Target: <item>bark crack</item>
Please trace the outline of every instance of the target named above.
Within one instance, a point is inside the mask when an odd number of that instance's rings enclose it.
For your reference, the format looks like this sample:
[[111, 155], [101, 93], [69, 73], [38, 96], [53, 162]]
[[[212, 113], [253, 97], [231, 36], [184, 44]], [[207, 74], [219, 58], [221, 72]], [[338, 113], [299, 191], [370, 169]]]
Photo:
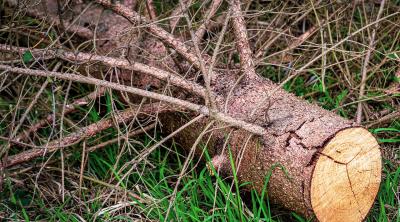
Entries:
[[363, 216], [363, 212], [362, 214], [361, 209], [360, 203], [359, 203], [353, 188], [353, 184], [352, 184], [348, 168], [348, 164], [349, 164], [360, 154], [362, 150], [360, 150], [353, 158], [346, 163], [347, 162], [342, 162], [337, 160], [330, 156], [321, 152], [317, 152], [320, 154], [326, 157], [331, 160], [335, 163], [342, 165], [344, 165], [346, 168], [346, 172], [347, 178], [349, 182], [350, 189], [352, 193], [354, 198], [357, 205], [357, 210], [361, 217]]
[[309, 162], [307, 163], [305, 167], [309, 167], [313, 165], [316, 161], [318, 158], [320, 153], [316, 150], [313, 151], [315, 151], [312, 155], [312, 157], [311, 157]]
[[360, 205], [357, 199], [355, 192], [354, 192], [352, 183], [350, 178], [348, 169], [348, 165], [346, 163], [345, 168], [346, 166], [346, 172], [350, 187], [352, 193], [354, 197], [356, 203], [358, 207], [357, 209], [361, 217], [362, 217], [363, 214], [362, 213], [360, 209], [361, 209]]
[[335, 160], [334, 158], [328, 155], [321, 152], [318, 152], [319, 154], [326, 157], [334, 162], [338, 164], [345, 165], [349, 164], [347, 163]]

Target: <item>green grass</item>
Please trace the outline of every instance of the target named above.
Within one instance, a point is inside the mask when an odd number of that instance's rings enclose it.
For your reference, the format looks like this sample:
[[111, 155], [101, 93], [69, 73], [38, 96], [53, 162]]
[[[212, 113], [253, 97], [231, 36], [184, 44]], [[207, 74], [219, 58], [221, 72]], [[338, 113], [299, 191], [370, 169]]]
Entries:
[[[246, 183], [238, 183], [234, 172], [232, 180], [221, 177], [212, 169], [215, 176], [211, 176], [210, 172], [204, 164], [197, 165], [197, 160], [192, 161], [188, 172], [182, 180], [168, 218], [164, 218], [169, 205], [175, 182], [183, 164], [185, 156], [173, 142], [169, 150], [161, 148], [152, 153], [148, 159], [154, 166], [140, 164], [137, 169], [129, 173], [130, 167], [120, 171], [124, 165], [136, 155], [128, 154], [122, 155], [118, 165], [114, 166], [119, 152], [118, 145], [114, 144], [90, 154], [87, 170], [84, 174], [94, 180], [84, 180], [84, 187], [80, 193], [74, 184], [68, 181], [77, 181], [77, 177], [68, 177], [66, 188], [72, 195], [67, 197], [63, 204], [57, 196], [52, 197], [39, 195], [39, 193], [51, 188], [58, 179], [56, 171], [45, 171], [43, 177], [53, 175], [52, 181], [47, 186], [39, 182], [40, 191], [34, 196], [32, 190], [33, 186], [20, 187], [7, 180], [4, 191], [0, 195], [1, 200], [0, 211], [12, 220], [19, 220], [34, 221], [38, 220], [55, 221], [80, 221], [80, 216], [87, 221], [132, 221], [140, 215], [141, 219], [176, 221], [308, 221], [299, 215], [284, 210], [269, 203], [267, 185], [271, 173], [266, 175], [263, 192], [259, 194], [253, 191], [245, 192], [240, 189]], [[400, 221], [398, 189], [400, 181], [400, 166], [394, 166], [390, 161], [385, 160], [383, 181], [374, 207], [369, 216], [367, 221]], [[101, 181], [111, 184], [119, 184], [120, 191], [114, 190], [115, 196], [122, 199], [114, 202], [105, 200], [104, 196], [110, 193], [112, 189], [94, 181]], [[73, 157], [68, 160], [68, 165], [73, 166], [69, 170], [74, 170], [79, 163], [80, 151], [76, 150]], [[124, 189], [141, 196], [146, 203], [139, 201], [128, 194], [124, 193]], [[386, 129], [382, 128], [371, 131], [378, 136], [385, 131], [392, 132], [397, 130], [390, 128]], [[152, 145], [151, 139], [147, 137], [142, 137], [142, 141], [145, 146]], [[381, 143], [393, 143], [397, 141], [380, 139]], [[204, 148], [206, 160], [210, 160], [208, 154]], [[106, 134], [116, 134], [115, 129]], [[234, 167], [233, 159], [229, 159]], [[278, 165], [272, 167], [282, 167]]]
[[[59, 160], [48, 169], [44, 169], [35, 188], [35, 174], [26, 174], [16, 178], [24, 181], [23, 187], [8, 179], [4, 185], [4, 190], [0, 195], [0, 216], [16, 221], [22, 220], [29, 221], [43, 220], [48, 221], [81, 221], [81, 217], [87, 221], [132, 221], [139, 218], [144, 219], [166, 221], [307, 221], [309, 220], [273, 204], [269, 201], [267, 186], [273, 168], [281, 165], [272, 166], [266, 176], [263, 189], [260, 194], [253, 191], [242, 191], [247, 182], [240, 183], [237, 179], [235, 170], [233, 167], [233, 177], [229, 179], [219, 176], [214, 169], [212, 175], [205, 164], [195, 159], [190, 163], [189, 170], [182, 180], [174, 201], [170, 202], [178, 175], [181, 171], [186, 154], [174, 143], [170, 143], [165, 147], [160, 147], [149, 156], [148, 161], [154, 166], [144, 163], [139, 164], [133, 171], [130, 162], [136, 155], [132, 149], [140, 150], [144, 148], [136, 143], [124, 143], [131, 148], [130, 152], [120, 153], [122, 144], [112, 144], [105, 148], [89, 154], [83, 185], [80, 191], [77, 185], [82, 150], [78, 146], [66, 160], [67, 171], [75, 174], [66, 173], [66, 186], [67, 194], [64, 203], [60, 198], [60, 167]], [[374, 206], [366, 221], [400, 221], [399, 199], [400, 167], [386, 158], [384, 162], [382, 184]], [[323, 91], [319, 78], [314, 83], [308, 84], [305, 77], [300, 76], [285, 85], [285, 89], [329, 109], [334, 110], [340, 115], [345, 116], [350, 115], [354, 107], [349, 106], [340, 108], [348, 91]], [[107, 93], [98, 103], [102, 105], [100, 111], [98, 105], [81, 108], [81, 113], [87, 114], [87, 123], [97, 122], [102, 118], [110, 115], [114, 107], [121, 107], [114, 94]], [[386, 150], [399, 145], [400, 122], [395, 119], [388, 127], [371, 129], [372, 133], [377, 136], [379, 142]], [[115, 138], [118, 134], [116, 129], [110, 129], [89, 140], [88, 145]], [[138, 138], [145, 148], [155, 143], [150, 137], [143, 136]], [[206, 147], [203, 148], [206, 161], [210, 160]], [[172, 205], [168, 218], [164, 218], [170, 204]], [[328, 79], [325, 85], [330, 86], [335, 82]], [[132, 196], [130, 192], [140, 196], [140, 201]], [[43, 130], [42, 136], [48, 135], [49, 130]], [[231, 157], [231, 167], [236, 166]], [[54, 158], [59, 158], [58, 152]], [[109, 188], [115, 185], [119, 188]], [[306, 95], [314, 92], [313, 96]], [[160, 139], [159, 134], [156, 139]]]
[[[65, 200], [61, 201], [61, 175], [60, 152], [55, 154], [46, 168], [35, 167], [25, 172], [11, 175], [4, 181], [3, 190], [0, 194], [0, 217], [12, 221], [112, 221], [132, 221], [139, 219], [171, 221], [308, 221], [307, 219], [273, 204], [269, 201], [267, 185], [273, 168], [278, 167], [284, 169], [280, 164], [274, 165], [266, 175], [262, 192], [244, 191], [243, 187], [250, 184], [237, 181], [234, 159], [230, 158], [233, 176], [228, 179], [217, 174], [214, 169], [210, 172], [205, 163], [195, 159], [190, 162], [189, 170], [182, 179], [173, 202], [170, 201], [179, 175], [182, 169], [186, 155], [176, 143], [170, 142], [159, 148], [149, 155], [148, 162], [143, 162], [134, 167], [132, 161], [140, 151], [161, 139], [161, 135], [156, 133], [155, 140], [147, 136], [141, 136], [132, 141], [113, 144], [89, 154], [85, 165], [82, 187], [79, 187], [79, 177], [82, 154], [82, 144], [74, 146], [65, 161], [65, 183], [66, 193]], [[327, 65], [324, 83], [321, 78], [320, 61], [283, 86], [285, 90], [349, 119], [353, 118], [357, 107], [358, 87], [360, 80], [361, 57], [357, 57], [363, 49], [360, 44], [368, 45], [367, 29], [337, 49], [326, 55]], [[381, 127], [369, 129], [377, 138], [384, 152], [382, 184], [379, 193], [366, 221], [400, 222], [400, 119], [395, 119]], [[393, 75], [398, 68], [400, 44], [396, 36], [389, 32], [397, 20], [392, 17], [390, 23], [384, 23], [377, 34], [380, 38], [376, 45], [376, 50], [371, 59], [371, 70], [386, 57], [388, 61], [373, 73], [368, 74], [366, 97], [366, 103], [372, 107], [374, 113], [384, 110], [394, 111], [399, 103], [399, 94], [384, 95], [389, 84], [400, 80]], [[368, 23], [360, 6], [353, 12], [349, 8], [346, 14], [341, 14], [332, 20], [324, 30], [326, 37], [325, 42], [331, 45]], [[67, 116], [83, 125], [88, 125], [109, 116], [115, 108], [120, 109], [124, 107], [115, 94], [107, 92], [104, 97], [89, 106], [79, 107], [78, 111]], [[319, 48], [320, 41], [318, 32], [304, 44], [293, 52], [295, 69], [315, 57], [314, 53], [320, 53]], [[257, 71], [265, 77], [277, 82], [284, 80], [289, 73], [285, 68], [267, 65], [259, 67]], [[106, 130], [99, 135], [86, 141], [88, 146], [109, 140], [126, 132], [122, 126], [119, 133], [116, 129]], [[174, 9], [178, 1], [174, 0], [167, 1], [157, 0], [154, 2], [157, 13], [163, 18], [167, 17], [169, 12]], [[0, 32], [0, 40], [18, 39], [18, 45], [34, 45], [29, 38], [10, 32]], [[17, 22], [33, 30], [48, 30], [47, 26], [38, 20], [23, 17]], [[12, 111], [18, 101], [12, 93], [0, 97], [0, 109]], [[240, 57], [235, 51], [229, 29], [226, 40], [222, 45], [224, 50], [233, 52], [232, 59], [234, 63], [239, 63]], [[94, 90], [86, 85], [74, 84], [71, 90], [74, 98], [78, 98]], [[258, 17], [272, 22], [276, 14], [292, 14], [293, 7], [289, 4], [286, 8], [282, 8], [282, 13], [267, 13]], [[40, 106], [29, 114], [32, 122], [42, 119], [49, 111]], [[270, 47], [267, 54], [284, 49], [290, 36], [285, 36]], [[201, 1], [195, 1], [189, 11], [195, 22], [200, 21]], [[6, 173], [15, 173], [31, 166], [35, 163], [39, 165], [49, 157], [45, 157], [20, 166]], [[10, 123], [5, 120], [0, 121], [0, 133], [5, 136]], [[44, 103], [51, 103], [53, 94], [50, 89], [43, 93]], [[51, 132], [50, 128], [38, 130], [38, 138], [47, 138]], [[33, 86], [42, 81], [37, 78], [27, 88], [29, 96], [37, 89]], [[342, 6], [333, 4], [317, 10], [322, 19], [330, 7]], [[21, 58], [26, 65], [32, 61], [32, 54], [24, 53]], [[62, 104], [64, 98], [61, 90], [55, 95], [57, 103]], [[51, 28], [48, 39], [57, 39], [57, 32]], [[221, 55], [220, 63], [229, 64], [229, 56]], [[210, 160], [206, 147], [202, 147], [206, 163]], [[277, 12], [281, 4], [277, 1], [270, 7]], [[65, 88], [66, 82], [56, 80], [54, 84]], [[214, 43], [212, 38], [207, 49], [213, 50]], [[164, 218], [171, 203], [172, 205], [168, 218]], [[345, 77], [344, 68], [349, 68], [349, 76]], [[180, 25], [184, 31], [185, 20], [181, 19]], [[69, 126], [65, 129], [69, 132], [75, 131], [73, 127]], [[292, 31], [301, 33], [293, 24]], [[314, 14], [306, 18], [312, 23]], [[337, 60], [346, 62], [334, 65]], [[23, 106], [15, 112], [23, 112]], [[160, 25], [168, 24], [165, 19]], [[139, 195], [140, 199], [136, 198], [131, 194]], [[349, 82], [343, 80], [350, 76]], [[352, 27], [348, 24], [351, 17]], [[57, 60], [48, 66], [51, 68]], [[375, 19], [375, 14], [369, 20]], [[398, 5], [400, 1], [393, 1]], [[45, 43], [39, 43], [44, 47]]]

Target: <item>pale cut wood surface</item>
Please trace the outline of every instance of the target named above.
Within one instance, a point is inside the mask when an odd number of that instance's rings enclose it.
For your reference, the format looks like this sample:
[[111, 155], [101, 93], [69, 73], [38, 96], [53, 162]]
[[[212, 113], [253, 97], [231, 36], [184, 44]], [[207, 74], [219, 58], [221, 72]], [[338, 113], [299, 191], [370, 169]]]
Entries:
[[324, 148], [314, 170], [311, 185], [311, 201], [313, 209], [319, 221], [324, 222], [347, 221], [345, 222], [358, 221], [362, 221], [368, 213], [373, 203], [378, 192], [381, 179], [381, 155], [379, 146], [373, 135], [364, 128], [350, 128], [339, 132]]

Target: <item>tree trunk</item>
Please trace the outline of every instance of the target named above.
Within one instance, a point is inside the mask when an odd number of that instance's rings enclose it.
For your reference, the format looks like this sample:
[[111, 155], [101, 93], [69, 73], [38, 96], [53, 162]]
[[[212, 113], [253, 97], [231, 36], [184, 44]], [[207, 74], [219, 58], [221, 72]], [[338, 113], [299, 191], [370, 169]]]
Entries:
[[[268, 80], [258, 78], [248, 80], [237, 88], [234, 95], [228, 100], [227, 113], [231, 116], [266, 126], [268, 133], [261, 138], [240, 129], [227, 129], [214, 132], [211, 141], [206, 145], [211, 157], [213, 166], [226, 176], [233, 176], [231, 166], [228, 149], [230, 147], [235, 166], [237, 176], [240, 182], [252, 182], [247, 188], [262, 191], [267, 174], [272, 173], [268, 185], [268, 196], [272, 201], [298, 213], [309, 216], [315, 214], [320, 221], [362, 221], [368, 213], [373, 203], [378, 190], [381, 179], [381, 157], [379, 145], [373, 135], [363, 128], [315, 105], [299, 99], [294, 96], [280, 89], [269, 98], [264, 106], [255, 113], [253, 118], [248, 118], [258, 103], [263, 100], [266, 93], [276, 90], [277, 85]], [[218, 94], [217, 100], [221, 110], [223, 110], [229, 88], [234, 82], [234, 73], [219, 76], [213, 88]], [[184, 148], [189, 149], [209, 120], [205, 120], [184, 130], [176, 139]], [[162, 120], [166, 129], [171, 132], [187, 121], [187, 117], [178, 114], [163, 116]], [[228, 139], [228, 146], [223, 146]], [[209, 138], [204, 135], [204, 141]]]
[[[234, 161], [236, 175], [240, 182], [252, 182], [246, 189], [254, 189], [261, 192], [266, 181], [266, 176], [271, 173], [268, 183], [268, 197], [274, 202], [303, 215], [310, 216], [315, 214], [319, 221], [363, 221], [370, 209], [378, 191], [381, 178], [381, 158], [380, 149], [374, 136], [363, 128], [315, 105], [299, 99], [293, 95], [284, 91], [271, 81], [257, 76], [243, 79], [230, 94], [231, 87], [235, 85], [239, 77], [238, 73], [220, 72], [211, 85], [218, 109], [237, 119], [264, 126], [267, 131], [262, 137], [254, 135], [242, 129], [226, 128], [212, 131], [211, 139], [207, 144], [207, 149], [212, 158], [211, 164], [222, 174], [233, 177], [229, 153]], [[80, 20], [97, 21], [97, 15], [108, 16], [101, 20], [102, 29], [97, 34], [99, 39], [111, 39], [103, 44], [101, 48], [104, 52], [115, 50], [115, 55], [122, 55], [116, 49], [135, 44], [128, 39], [123, 39], [124, 35], [118, 35], [131, 25], [125, 18], [101, 12], [101, 7], [93, 6]], [[204, 119], [185, 129], [175, 137], [184, 149], [190, 149], [210, 119]], [[160, 114], [164, 132], [171, 133], [191, 119], [186, 114]], [[135, 85], [142, 86], [151, 83], [158, 85], [157, 80], [147, 77], [148, 81], [133, 79]], [[142, 47], [157, 54], [161, 44], [158, 40], [158, 47], [143, 43]], [[155, 59], [145, 63], [163, 68], [165, 61], [162, 65]], [[49, 13], [52, 8], [53, 1], [46, 1]], [[127, 77], [132, 78], [132, 73], [125, 70]], [[204, 136], [204, 144], [209, 137]], [[164, 54], [168, 53], [164, 48]], [[149, 41], [145, 38], [143, 42]]]

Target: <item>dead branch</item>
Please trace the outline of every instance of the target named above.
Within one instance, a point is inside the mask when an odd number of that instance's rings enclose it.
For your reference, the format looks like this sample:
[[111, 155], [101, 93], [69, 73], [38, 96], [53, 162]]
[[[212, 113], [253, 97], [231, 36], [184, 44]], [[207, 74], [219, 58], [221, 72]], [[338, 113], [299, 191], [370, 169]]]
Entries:
[[[174, 36], [147, 19], [140, 15], [136, 12], [129, 9], [119, 3], [113, 4], [108, 0], [96, 0], [97, 3], [103, 5], [103, 7], [113, 10], [117, 14], [122, 16], [126, 19], [133, 24], [139, 23], [143, 25], [149, 32], [157, 37], [166, 44], [174, 49], [187, 60], [192, 64], [193, 64], [196, 69], [201, 70], [201, 63], [197, 56], [193, 54], [191, 49], [186, 46], [182, 41], [174, 37]], [[211, 77], [217, 76], [213, 70]], [[206, 69], [208, 68], [207, 61], [205, 61]], [[213, 79], [210, 80], [213, 82]]]
[[174, 31], [177, 25], [178, 24], [181, 17], [181, 15], [183, 12], [183, 10], [187, 10], [188, 6], [189, 8], [193, 0], [182, 0], [181, 3], [185, 5], [185, 6], [183, 9], [180, 4], [176, 7], [173, 11], [170, 16], [171, 18], [169, 23], [170, 23], [171, 34], [172, 33], [174, 33]]
[[240, 0], [234, 0], [230, 2], [231, 4], [230, 8], [232, 12], [232, 22], [236, 43], [236, 47], [239, 53], [240, 57], [240, 64], [242, 73], [231, 88], [227, 96], [224, 108], [225, 112], [227, 111], [227, 107], [231, 96], [236, 87], [242, 80], [245, 76], [249, 80], [257, 77], [253, 59], [252, 58], [253, 54], [250, 48], [249, 42], [248, 41], [247, 30], [241, 9], [241, 4]]
[[[376, 31], [378, 24], [379, 23], [376, 23], [373, 28], [372, 35], [371, 33], [370, 41], [366, 55], [364, 61], [362, 68], [362, 76], [360, 89], [359, 96], [359, 100], [363, 99], [365, 91], [365, 87], [367, 74], [368, 66], [372, 50], [373, 50], [375, 43], [375, 39]], [[360, 101], [357, 106], [356, 117], [356, 121], [359, 125], [360, 124], [362, 120], [362, 107], [363, 105], [361, 101]], [[382, 15], [385, 3], [385, 0], [382, 0], [380, 4], [380, 8], [377, 16], [376, 21], [378, 21]]]
[[68, 21], [60, 21], [60, 17], [54, 16], [45, 12], [30, 8], [31, 7], [25, 7], [22, 2], [14, 0], [7, 0], [5, 1], [9, 3], [9, 5], [13, 7], [18, 8], [24, 7], [24, 9], [29, 16], [39, 19], [45, 19], [48, 24], [54, 24], [54, 25], [59, 27], [70, 33], [75, 34], [80, 37], [86, 39], [92, 39], [94, 35], [93, 36], [93, 32], [89, 29], [85, 27], [78, 24], [72, 23]]
[[197, 69], [200, 69], [200, 62], [196, 56], [191, 51], [182, 41], [177, 39], [172, 35], [166, 31], [144, 17], [124, 6], [118, 3], [114, 4], [108, 0], [96, 0], [97, 3], [103, 5], [103, 7], [113, 10], [117, 14], [122, 16], [126, 19], [133, 24], [141, 24], [152, 34], [156, 36], [165, 43], [169, 46], [173, 48], [179, 53], [186, 59], [192, 63]]
[[45, 154], [54, 152], [64, 147], [73, 145], [78, 143], [84, 139], [89, 138], [97, 134], [106, 129], [110, 128], [116, 124], [120, 124], [128, 121], [135, 117], [138, 113], [138, 111], [149, 113], [156, 111], [161, 112], [164, 110], [156, 110], [158, 103], [156, 106], [153, 104], [148, 104], [143, 107], [141, 111], [134, 108], [127, 109], [118, 113], [113, 114], [115, 118], [111, 117], [92, 124], [81, 129], [76, 132], [70, 134], [62, 139], [61, 141], [57, 139], [48, 143], [41, 148], [34, 148], [9, 157], [7, 159], [3, 167], [8, 167], [25, 162], [38, 157], [45, 155]]
[[[279, 39], [283, 34], [287, 33], [290, 29], [289, 25], [285, 30], [279, 32], [271, 39], [267, 41], [256, 51], [255, 56], [256, 59], [261, 61], [261, 57], [267, 49]], [[293, 23], [296, 23], [300, 21], [306, 17], [309, 13], [313, 11], [313, 8], [311, 7], [308, 9], [297, 18]], [[316, 5], [320, 4], [321, 1], [318, 1], [314, 4]], [[281, 29], [288, 25], [286, 24], [282, 26]]]
[[[106, 89], [101, 87], [84, 97], [78, 99], [71, 103], [66, 105], [66, 108], [64, 112], [65, 115], [74, 112], [78, 106], [88, 105], [91, 101], [103, 95]], [[46, 125], [48, 123], [53, 121], [53, 116], [54, 115], [50, 114], [45, 118], [36, 123], [28, 129], [27, 130], [22, 132], [16, 137], [16, 141], [25, 141], [29, 136], [31, 134], [35, 132]]]
[[[185, 11], [183, 14], [187, 23], [192, 41], [193, 41], [195, 52], [199, 62], [200, 62], [200, 70], [204, 79], [206, 88], [206, 96], [205, 101], [207, 106], [209, 106], [214, 110], [218, 109], [217, 108], [215, 104], [215, 99], [212, 92], [211, 85], [211, 80], [213, 72], [212, 71], [212, 66], [208, 69], [210, 72], [207, 72], [207, 69], [206, 69], [204, 60], [202, 58], [200, 49], [196, 41], [196, 37], [192, 29], [191, 21], [188, 14]], [[183, 8], [184, 6], [181, 1], [181, 7]]]
[[[50, 81], [48, 80], [46, 80], [42, 85], [38, 92], [37, 92], [35, 96], [31, 102], [25, 110], [19, 121], [18, 125], [14, 128], [12, 134], [11, 132], [10, 138], [13, 139], [14, 137], [18, 132], [18, 131], [27, 117], [29, 113], [33, 107], [37, 102], [42, 94], [45, 88], [46, 88]], [[52, 70], [52, 71], [56, 71], [60, 68], [61, 64], [61, 62], [58, 62]], [[17, 139], [17, 141], [20, 141], [18, 138]], [[52, 114], [51, 116], [53, 116]]]
[[396, 13], [391, 14], [377, 20], [366, 25], [359, 29], [351, 33], [347, 36], [341, 40], [339, 41], [329, 48], [325, 50], [317, 56], [312, 59], [300, 68], [296, 70], [295, 70], [293, 74], [289, 76], [276, 87], [271, 91], [264, 98], [261, 102], [259, 102], [256, 109], [254, 109], [253, 114], [265, 103], [268, 99], [287, 83], [294, 78], [300, 73], [304, 71], [315, 62], [319, 59], [326, 55], [330, 52], [334, 50], [340, 45], [348, 40], [357, 34], [371, 26], [377, 24], [383, 20], [387, 19], [396, 15], [400, 13], [400, 12], [396, 12]]
[[199, 44], [200, 42], [200, 40], [204, 35], [210, 22], [211, 22], [211, 19], [215, 14], [220, 6], [222, 2], [222, 0], [212, 0], [211, 4], [206, 14], [206, 16], [203, 22], [199, 27], [195, 33], [194, 45], [195, 44]]
[[[124, 192], [125, 192], [138, 201], [144, 204], [151, 202], [148, 200], [143, 198], [137, 194], [120, 186], [110, 184], [94, 178], [87, 176], [83, 175], [82, 178], [96, 183], [111, 189], [114, 190], [118, 190]], [[66, 173], [74, 176], [79, 178], [82, 175], [69, 171], [65, 171]], [[57, 171], [61, 172], [61, 169], [53, 167], [46, 167], [46, 169]]]
[[[302, 44], [317, 31], [317, 30], [322, 28], [326, 24], [324, 20], [322, 20], [319, 25], [315, 25], [310, 28], [305, 32], [301, 35], [297, 37], [295, 37], [294, 41], [289, 44], [286, 48], [282, 50], [271, 54], [266, 57], [267, 59], [275, 56], [282, 53], [285, 53], [298, 47]], [[333, 15], [329, 16], [332, 17], [333, 17]], [[285, 55], [281, 56], [284, 57], [284, 56]]]
[[254, 65], [253, 58], [252, 60], [253, 55], [248, 42], [247, 30], [241, 9], [241, 4], [240, 0], [231, 0], [232, 19], [232, 23], [235, 37], [236, 41], [236, 47], [239, 53], [240, 57], [240, 63], [242, 70], [244, 76], [249, 79], [255, 78], [257, 76]]
[[146, 8], [150, 18], [150, 20], [154, 21], [157, 17], [155, 9], [153, 4], [153, 0], [146, 0]]
[[0, 51], [15, 52], [22, 54], [27, 51], [31, 52], [35, 55], [46, 57], [50, 56], [61, 59], [80, 63], [97, 62], [107, 65], [111, 67], [116, 67], [129, 70], [136, 71], [141, 73], [150, 75], [158, 79], [171, 83], [172, 85], [180, 87], [194, 93], [195, 94], [204, 97], [205, 95], [205, 89], [201, 86], [195, 83], [189, 81], [177, 75], [158, 68], [146, 65], [141, 63], [135, 62], [132, 63], [126, 59], [116, 58], [86, 53], [79, 52], [75, 53], [60, 49], [56, 50], [48, 49], [43, 50], [39, 49], [32, 49], [21, 47], [17, 47], [0, 44]]
[[96, 86], [109, 88], [134, 94], [140, 96], [162, 101], [203, 114], [203, 115], [212, 117], [231, 126], [241, 128], [254, 134], [262, 136], [266, 134], [266, 129], [260, 126], [246, 122], [242, 120], [239, 120], [223, 113], [218, 112], [210, 109], [204, 106], [196, 104], [186, 101], [172, 97], [148, 91], [107, 81], [85, 76], [78, 75], [69, 73], [49, 72], [39, 70], [35, 70], [22, 68], [18, 68], [5, 65], [0, 65], [0, 70], [10, 71], [9, 72], [22, 74], [27, 75], [47, 77], [54, 77], [65, 80], [69, 80], [82, 83], [91, 84]]
[[395, 111], [393, 112], [383, 116], [378, 119], [374, 121], [369, 122], [366, 126], [368, 128], [370, 128], [378, 125], [381, 124], [389, 122], [400, 117], [400, 111]]

